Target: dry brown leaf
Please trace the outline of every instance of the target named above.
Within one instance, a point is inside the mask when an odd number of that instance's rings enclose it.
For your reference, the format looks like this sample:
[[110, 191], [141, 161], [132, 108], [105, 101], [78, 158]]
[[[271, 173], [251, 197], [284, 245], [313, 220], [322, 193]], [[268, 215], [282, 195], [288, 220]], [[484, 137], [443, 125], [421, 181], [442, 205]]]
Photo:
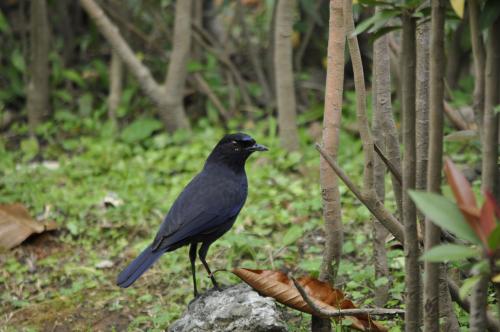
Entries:
[[20, 244], [31, 235], [35, 233], [41, 233], [45, 231], [55, 230], [58, 227], [54, 221], [49, 221], [39, 222], [33, 219], [24, 205], [17, 203], [12, 204], [0, 204], [0, 248], [6, 249], [10, 249]]
[[[236, 268], [232, 272], [262, 295], [274, 298], [279, 302], [294, 309], [310, 314], [315, 315], [313, 309], [305, 302], [295, 286], [285, 273], [279, 271]], [[309, 276], [305, 276], [297, 280], [318, 307], [326, 310], [351, 309], [356, 308], [352, 301], [346, 299], [343, 293], [339, 290], [332, 288], [328, 283], [322, 282]], [[361, 316], [346, 316], [352, 323], [351, 327], [361, 331], [388, 331], [385, 327], [374, 321], [367, 315]]]

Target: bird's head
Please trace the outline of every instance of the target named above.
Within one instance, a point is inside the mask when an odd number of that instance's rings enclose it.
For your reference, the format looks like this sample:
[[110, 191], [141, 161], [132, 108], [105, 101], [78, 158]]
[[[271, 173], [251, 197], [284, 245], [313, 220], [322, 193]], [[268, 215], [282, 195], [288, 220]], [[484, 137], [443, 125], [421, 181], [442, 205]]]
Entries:
[[230, 166], [239, 167], [243, 167], [246, 160], [253, 152], [260, 151], [266, 151], [269, 149], [262, 145], [256, 143], [256, 141], [249, 135], [242, 133], [226, 134], [218, 143], [215, 147], [207, 160], [207, 163], [214, 162], [220, 163], [221, 162]]

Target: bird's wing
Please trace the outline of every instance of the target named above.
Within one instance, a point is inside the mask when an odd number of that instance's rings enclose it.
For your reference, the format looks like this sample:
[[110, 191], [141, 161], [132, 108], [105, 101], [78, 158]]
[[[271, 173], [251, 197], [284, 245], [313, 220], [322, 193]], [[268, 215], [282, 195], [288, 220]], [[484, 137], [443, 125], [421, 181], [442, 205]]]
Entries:
[[246, 199], [247, 194], [246, 179], [240, 184], [236, 182], [227, 180], [222, 177], [207, 176], [206, 174], [200, 173], [189, 183], [174, 203], [164, 220], [156, 236], [152, 246], [153, 250], [173, 245], [190, 237], [202, 234], [223, 224], [237, 215], [241, 209]]

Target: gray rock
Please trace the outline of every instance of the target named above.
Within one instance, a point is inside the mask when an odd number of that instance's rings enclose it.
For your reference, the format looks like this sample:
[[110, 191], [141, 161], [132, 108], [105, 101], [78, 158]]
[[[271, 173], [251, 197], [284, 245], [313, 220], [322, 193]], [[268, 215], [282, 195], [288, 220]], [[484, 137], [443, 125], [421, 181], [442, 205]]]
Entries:
[[222, 291], [211, 290], [201, 295], [190, 303], [187, 310], [180, 319], [176, 321], [168, 328], [168, 332], [206, 332], [210, 331], [225, 332], [286, 332], [287, 328], [276, 305], [272, 299], [260, 296], [257, 292], [253, 291], [248, 285], [241, 283], [227, 288]]

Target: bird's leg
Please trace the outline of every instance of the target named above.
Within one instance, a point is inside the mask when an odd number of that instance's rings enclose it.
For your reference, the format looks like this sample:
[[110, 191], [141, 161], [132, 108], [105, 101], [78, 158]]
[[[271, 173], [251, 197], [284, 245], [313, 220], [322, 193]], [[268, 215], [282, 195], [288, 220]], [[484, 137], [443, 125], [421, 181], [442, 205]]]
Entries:
[[195, 262], [196, 258], [197, 244], [196, 242], [192, 242], [190, 247], [189, 254], [191, 265], [192, 274], [194, 289], [194, 297], [196, 298], [198, 295], [197, 287], [196, 282]]
[[218, 284], [215, 279], [214, 275], [212, 273], [205, 259], [210, 245], [212, 243], [209, 243], [203, 242], [198, 253], [199, 257], [205, 268], [214, 286], [214, 288], [220, 291], [221, 290]]

